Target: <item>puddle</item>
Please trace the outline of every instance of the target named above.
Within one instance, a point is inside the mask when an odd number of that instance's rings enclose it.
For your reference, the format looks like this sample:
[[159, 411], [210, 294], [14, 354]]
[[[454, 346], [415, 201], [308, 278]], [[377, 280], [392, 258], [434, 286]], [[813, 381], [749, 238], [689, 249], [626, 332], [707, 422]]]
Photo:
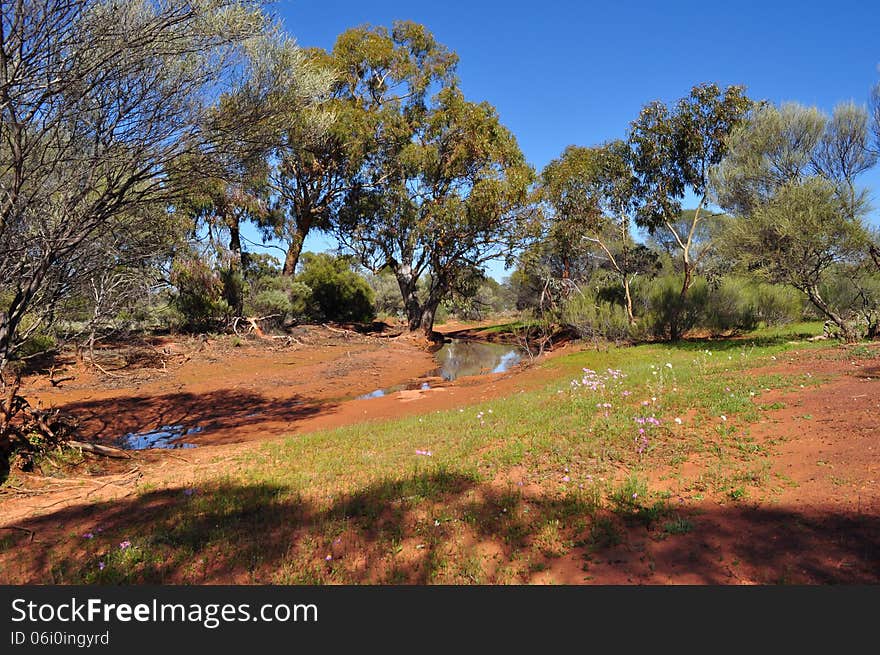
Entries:
[[452, 381], [460, 377], [505, 372], [520, 362], [525, 354], [524, 350], [513, 345], [461, 340], [455, 340], [445, 345], [434, 355], [440, 367], [435, 374], [447, 381]]
[[[483, 342], [459, 340], [444, 344], [434, 355], [439, 367], [423, 377], [441, 378], [446, 381], [451, 381], [463, 376], [470, 376], [491, 373], [503, 373], [522, 361], [525, 351], [515, 346]], [[431, 389], [429, 382], [410, 382], [376, 390], [355, 398], [358, 399], [369, 399], [383, 397], [402, 390]]]
[[162, 449], [195, 448], [195, 444], [178, 441], [186, 435], [196, 434], [202, 431], [202, 427], [186, 428], [180, 425], [173, 426], [162, 426], [155, 430], [126, 434], [118, 439], [118, 443], [122, 449], [141, 450], [157, 448]]
[[372, 392], [356, 397], [356, 399], [367, 399], [383, 397], [398, 391], [419, 389], [424, 390], [430, 389], [430, 384], [427, 382], [402, 384], [382, 389], [378, 389]]

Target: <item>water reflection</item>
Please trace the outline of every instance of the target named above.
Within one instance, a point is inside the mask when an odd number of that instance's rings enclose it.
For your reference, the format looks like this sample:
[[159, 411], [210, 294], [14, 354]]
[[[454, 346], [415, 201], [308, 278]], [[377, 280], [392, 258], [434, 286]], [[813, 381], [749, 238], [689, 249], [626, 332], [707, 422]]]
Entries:
[[186, 428], [180, 424], [175, 426], [162, 426], [155, 430], [127, 434], [119, 438], [118, 443], [122, 449], [141, 450], [156, 448], [163, 449], [196, 448], [195, 444], [180, 442], [179, 440], [186, 435], [196, 434], [202, 431], [201, 427]]
[[511, 345], [472, 341], [454, 340], [442, 346], [435, 356], [440, 367], [436, 374], [446, 380], [454, 380], [460, 377], [493, 373], [500, 373], [505, 372], [520, 362], [524, 354], [522, 349]]
[[[525, 351], [515, 346], [474, 341], [454, 340], [443, 345], [434, 355], [439, 367], [424, 377], [441, 379], [451, 381], [460, 377], [493, 373], [504, 373], [521, 361]], [[429, 382], [416, 381], [379, 389], [357, 397], [357, 399], [369, 399], [382, 397], [402, 390], [431, 389]]]

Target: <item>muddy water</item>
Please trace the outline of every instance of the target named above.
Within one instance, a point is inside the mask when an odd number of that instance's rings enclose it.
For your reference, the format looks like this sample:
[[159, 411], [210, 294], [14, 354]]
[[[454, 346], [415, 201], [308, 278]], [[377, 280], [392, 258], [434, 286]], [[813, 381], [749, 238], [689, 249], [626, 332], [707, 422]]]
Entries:
[[[520, 362], [525, 354], [524, 350], [515, 346], [475, 341], [453, 340], [441, 347], [434, 355], [439, 367], [423, 377], [441, 378], [450, 382], [460, 377], [505, 372]], [[358, 397], [360, 399], [378, 398], [401, 390], [422, 389], [430, 389], [430, 383], [418, 381], [377, 390]]]

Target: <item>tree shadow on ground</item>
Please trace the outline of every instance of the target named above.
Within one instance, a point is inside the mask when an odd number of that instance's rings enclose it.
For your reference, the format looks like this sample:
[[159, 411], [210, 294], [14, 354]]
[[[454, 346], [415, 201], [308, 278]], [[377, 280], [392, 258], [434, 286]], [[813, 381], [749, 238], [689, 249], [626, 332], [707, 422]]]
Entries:
[[299, 396], [282, 399], [271, 398], [258, 393], [236, 390], [217, 390], [202, 394], [183, 392], [152, 396], [130, 396], [72, 403], [59, 407], [61, 411], [76, 417], [84, 436], [110, 443], [127, 433], [156, 429], [162, 426], [180, 425], [186, 428], [201, 428], [202, 432], [185, 437], [187, 441], [209, 444], [232, 443], [247, 440], [247, 428], [264, 437], [266, 428], [273, 426], [282, 432], [287, 431], [298, 421], [333, 409], [337, 404], [329, 402], [319, 402]]
[[795, 341], [801, 341], [816, 335], [810, 332], [793, 332], [779, 335], [746, 336], [691, 337], [677, 341], [662, 342], [661, 345], [672, 349], [697, 352], [707, 350], [722, 352], [739, 351], [745, 348], [764, 348], [783, 345]]
[[[21, 523], [13, 530], [0, 530], [0, 583], [233, 583], [403, 583], [530, 582], [535, 571], [551, 570], [553, 581], [569, 584], [585, 582], [584, 571], [590, 567], [591, 581], [685, 582], [701, 584], [728, 584], [742, 581], [731, 572], [731, 565], [758, 583], [794, 582], [811, 584], [880, 582], [880, 517], [827, 511], [807, 513], [790, 508], [746, 508], [727, 506], [689, 515], [689, 528], [681, 533], [663, 529], [664, 517], [601, 510], [584, 498], [559, 496], [527, 497], [517, 491], [484, 484], [471, 475], [438, 470], [379, 481], [319, 505], [280, 485], [222, 483], [195, 489], [180, 487], [149, 492], [113, 502], [75, 505]], [[510, 578], [500, 572], [514, 565], [521, 567]]]

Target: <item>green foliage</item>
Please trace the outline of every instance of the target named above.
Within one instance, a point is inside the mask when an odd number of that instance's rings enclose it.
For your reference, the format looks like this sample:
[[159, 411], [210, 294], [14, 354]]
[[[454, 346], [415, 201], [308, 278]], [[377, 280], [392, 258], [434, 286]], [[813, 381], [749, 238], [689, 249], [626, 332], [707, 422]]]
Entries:
[[[830, 118], [817, 110], [791, 103], [777, 107], [770, 105], [761, 108], [749, 121], [731, 133], [729, 157], [713, 172], [713, 183], [718, 201], [738, 215], [725, 232], [725, 250], [742, 268], [772, 281], [787, 284], [802, 292], [823, 317], [833, 321], [846, 339], [855, 338], [859, 330], [849, 323], [850, 316], [860, 310], [869, 326], [862, 333], [875, 332], [876, 317], [868, 282], [859, 280], [874, 273], [867, 256], [871, 250], [870, 235], [862, 220], [867, 210], [867, 193], [856, 186], [856, 177], [876, 162], [876, 152], [871, 148], [867, 111], [850, 103], [838, 106]], [[834, 268], [848, 268], [853, 287], [866, 287], [856, 303], [838, 288], [833, 301], [821, 289]]]
[[245, 290], [245, 278], [240, 268], [236, 265], [232, 265], [221, 269], [217, 272], [222, 286], [222, 297], [225, 302], [236, 314], [240, 314], [243, 306]]
[[374, 293], [374, 304], [377, 315], [395, 318], [401, 318], [405, 316], [404, 307], [398, 283], [393, 273], [385, 268], [377, 273], [368, 275], [367, 280]]
[[489, 316], [495, 316], [514, 309], [515, 302], [509, 288], [490, 277], [483, 277], [474, 286], [464, 292], [458, 293], [439, 307], [436, 319], [439, 323], [439, 311], [444, 308], [447, 314], [451, 314], [462, 320], [479, 320]]
[[57, 346], [57, 340], [53, 335], [42, 333], [37, 333], [30, 336], [23, 344], [17, 354], [20, 357], [26, 357], [43, 353], [47, 353], [53, 351]]
[[338, 257], [325, 253], [305, 253], [302, 257], [302, 270], [296, 280], [311, 289], [315, 309], [318, 315], [325, 320], [362, 322], [372, 320], [375, 316], [373, 291], [366, 279], [352, 269], [352, 259], [345, 257]]
[[581, 338], [594, 340], [601, 339], [620, 341], [630, 338], [633, 334], [625, 309], [621, 305], [605, 301], [579, 293], [573, 293], [564, 303], [559, 315], [560, 324], [573, 328]]
[[262, 277], [252, 283], [251, 292], [245, 307], [248, 315], [263, 317], [271, 317], [266, 324], [278, 327], [286, 323], [310, 318], [313, 313], [314, 306], [312, 291], [306, 284], [282, 275]]
[[671, 334], [673, 321], [679, 321], [678, 327], [681, 335], [698, 328], [706, 329], [714, 335], [727, 335], [754, 330], [760, 325], [771, 326], [789, 323], [801, 319], [803, 312], [803, 304], [796, 292], [779, 285], [759, 282], [739, 277], [728, 277], [712, 284], [702, 277], [696, 278], [683, 304], [680, 297], [681, 282], [678, 276], [668, 274], [638, 289], [644, 295], [642, 304], [645, 308], [644, 325], [647, 332], [658, 338], [666, 338]]
[[642, 319], [647, 332], [658, 338], [671, 338], [676, 335], [682, 335], [698, 325], [703, 315], [703, 310], [709, 296], [709, 290], [706, 281], [701, 278], [696, 279], [686, 297], [682, 301], [681, 294], [681, 277], [674, 275], [667, 275], [658, 278], [648, 285], [646, 292], [648, 312]]
[[280, 264], [277, 258], [271, 255], [260, 253], [247, 253], [245, 258], [244, 275], [247, 280], [258, 280], [262, 278], [278, 276], [281, 272]]
[[719, 204], [738, 216], [750, 216], [756, 209], [768, 203], [786, 186], [805, 183], [809, 178], [818, 178], [835, 187], [840, 199], [852, 209], [862, 200], [862, 194], [854, 186], [855, 178], [876, 162], [876, 154], [871, 150], [867, 111], [852, 104], [838, 105], [830, 118], [814, 107], [805, 107], [795, 103], [785, 103], [780, 106], [766, 105], [756, 110], [750, 120], [737, 126], [728, 139], [729, 154], [712, 173], [712, 185]]
[[224, 285], [220, 275], [216, 273], [205, 260], [192, 252], [183, 257], [176, 259], [172, 266], [171, 281], [177, 291], [172, 304], [181, 314], [183, 327], [194, 330], [206, 330], [215, 326], [218, 321], [228, 317], [231, 312], [230, 306], [224, 298]]
[[689, 189], [698, 197], [703, 197], [709, 189], [709, 170], [721, 161], [727, 151], [726, 137], [746, 116], [753, 103], [746, 97], [742, 86], [730, 86], [723, 90], [713, 83], [694, 86], [689, 95], [670, 107], [656, 101], [645, 106], [631, 126], [629, 139], [634, 152], [634, 167], [639, 180], [638, 199], [640, 203], [637, 222], [652, 232], [667, 228], [667, 223], [678, 218], [682, 210], [681, 203]]
[[[349, 105], [362, 109], [355, 132], [384, 135], [354, 178], [381, 181], [358, 185], [347, 195], [340, 213], [339, 235], [343, 242], [374, 270], [388, 264], [399, 279], [410, 329], [431, 330], [437, 306], [486, 261], [513, 252], [533, 216], [522, 209], [528, 202], [533, 173], [512, 134], [501, 124], [497, 111], [488, 103], [467, 101], [453, 75], [457, 58], [419, 24], [400, 22], [391, 29], [368, 27], [352, 29], [340, 36], [332, 53], [340, 69], [340, 95]], [[430, 288], [426, 297], [419, 296], [419, 281], [430, 276]]]
[[804, 301], [801, 295], [794, 290], [786, 286], [770, 284], [758, 281], [750, 280], [742, 287], [742, 293], [749, 296], [757, 318], [762, 323], [766, 326], [783, 325], [802, 320], [804, 315]]
[[820, 288], [820, 293], [830, 306], [843, 308], [843, 319], [854, 324], [852, 329], [869, 338], [873, 338], [880, 334], [880, 270], [874, 267], [872, 262], [864, 262], [859, 265], [838, 265], [831, 267], [823, 278]]

